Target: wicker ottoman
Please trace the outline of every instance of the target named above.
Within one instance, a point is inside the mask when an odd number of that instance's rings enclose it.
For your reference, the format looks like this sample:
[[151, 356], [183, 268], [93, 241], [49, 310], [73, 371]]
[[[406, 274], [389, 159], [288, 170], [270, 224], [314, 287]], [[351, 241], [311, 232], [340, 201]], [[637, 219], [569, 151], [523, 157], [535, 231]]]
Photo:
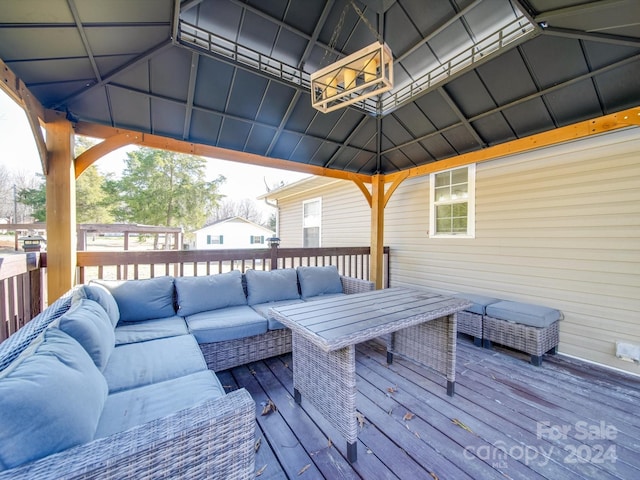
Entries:
[[502, 301], [499, 299], [480, 295], [465, 293], [457, 293], [455, 297], [463, 298], [472, 301], [474, 304], [463, 311], [457, 313], [457, 326], [458, 332], [472, 336], [476, 346], [482, 346], [483, 332], [483, 316], [485, 315], [487, 306]]
[[486, 310], [486, 314], [483, 318], [483, 335], [485, 346], [490, 347], [492, 342], [516, 349], [531, 355], [531, 363], [539, 367], [542, 362], [542, 357], [546, 352], [556, 353], [559, 340], [559, 321], [562, 317], [561, 311], [542, 306], [516, 302], [502, 301], [488, 306]]

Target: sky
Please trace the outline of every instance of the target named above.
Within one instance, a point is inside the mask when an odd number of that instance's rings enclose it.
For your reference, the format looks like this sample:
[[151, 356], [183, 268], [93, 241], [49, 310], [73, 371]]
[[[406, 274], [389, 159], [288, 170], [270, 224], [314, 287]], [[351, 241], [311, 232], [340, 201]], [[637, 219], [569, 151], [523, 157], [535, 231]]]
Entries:
[[[4, 165], [10, 172], [42, 173], [41, 163], [33, 137], [24, 111], [5, 92], [0, 91], [0, 165]], [[282, 181], [288, 184], [309, 176], [305, 174], [214, 159], [208, 159], [207, 178], [212, 180], [220, 175], [226, 176], [226, 182], [221, 186], [220, 193], [230, 198], [239, 200], [245, 198], [254, 199], [260, 195], [267, 192], [265, 181], [269, 187]], [[112, 172], [118, 175], [123, 167], [123, 161], [126, 157], [126, 152], [134, 147], [128, 146], [115, 151], [94, 163], [102, 173]]]

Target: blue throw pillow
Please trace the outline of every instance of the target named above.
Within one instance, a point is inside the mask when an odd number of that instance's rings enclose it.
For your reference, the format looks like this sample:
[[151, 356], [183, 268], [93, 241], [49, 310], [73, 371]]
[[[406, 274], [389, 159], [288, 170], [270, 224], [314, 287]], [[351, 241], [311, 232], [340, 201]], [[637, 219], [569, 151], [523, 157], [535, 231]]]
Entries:
[[90, 282], [102, 285], [107, 288], [116, 300], [120, 314], [120, 321], [129, 322], [168, 317], [175, 315], [174, 302], [174, 278], [166, 276], [140, 280], [109, 281], [105, 280], [94, 280]]
[[91, 283], [91, 284], [79, 286], [74, 295], [73, 301], [75, 302], [83, 298], [86, 298], [95, 301], [100, 304], [107, 313], [114, 329], [119, 320], [120, 314], [116, 300], [107, 288], [97, 283]]
[[253, 305], [277, 301], [295, 299], [300, 298], [298, 289], [296, 271], [292, 268], [268, 271], [248, 270], [245, 274], [247, 286], [247, 299], [249, 305]]
[[233, 306], [246, 305], [247, 302], [242, 284], [242, 275], [240, 271], [235, 270], [227, 273], [197, 277], [177, 277], [175, 281], [178, 309], [178, 315], [185, 317], [197, 313]]
[[106, 381], [82, 346], [68, 335], [57, 328], [49, 327], [16, 360], [0, 373], [0, 470], [5, 470], [90, 441], [94, 438], [97, 426], [107, 397], [108, 389]]
[[56, 321], [57, 327], [72, 337], [82, 345], [99, 369], [103, 371], [114, 348], [115, 342], [115, 333], [111, 322], [106, 312], [97, 302], [87, 299], [81, 299], [71, 305], [70, 309]]
[[298, 280], [300, 284], [301, 296], [304, 299], [320, 295], [330, 294], [343, 293], [343, 288], [339, 273], [336, 266], [326, 266], [322, 267], [297, 267]]

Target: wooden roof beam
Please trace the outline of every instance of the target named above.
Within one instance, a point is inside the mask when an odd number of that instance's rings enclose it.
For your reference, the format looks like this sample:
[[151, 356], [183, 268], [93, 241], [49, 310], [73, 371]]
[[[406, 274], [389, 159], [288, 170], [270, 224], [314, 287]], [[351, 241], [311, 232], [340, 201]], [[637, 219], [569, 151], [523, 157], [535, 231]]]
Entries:
[[[480, 150], [437, 161], [409, 169], [408, 178], [415, 177], [476, 163], [488, 161], [514, 154], [521, 153], [570, 141], [581, 139], [611, 131], [632, 126], [640, 125], [640, 106], [580, 122], [500, 144]], [[391, 181], [406, 175], [407, 170], [386, 175], [384, 180]]]
[[30, 91], [19, 77], [0, 59], [1, 80], [0, 83], [0, 89], [6, 93], [23, 108], [34, 137], [36, 145], [41, 161], [44, 175], [46, 175], [48, 170], [48, 152], [44, 136], [41, 129], [41, 123], [45, 118], [45, 109]]
[[314, 165], [267, 157], [260, 155], [200, 144], [144, 133], [84, 122], [78, 122], [75, 126], [76, 134], [99, 138], [108, 138], [112, 136], [126, 134], [131, 136], [131, 144], [210, 158], [236, 162], [321, 176], [340, 179], [353, 180], [354, 177], [365, 183], [371, 183], [371, 176], [326, 168]]

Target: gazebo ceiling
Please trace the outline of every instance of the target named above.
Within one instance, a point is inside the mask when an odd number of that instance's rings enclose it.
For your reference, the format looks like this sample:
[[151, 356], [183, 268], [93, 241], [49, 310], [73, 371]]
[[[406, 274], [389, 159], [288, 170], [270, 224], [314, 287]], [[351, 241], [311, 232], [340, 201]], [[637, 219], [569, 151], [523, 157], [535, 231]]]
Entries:
[[[286, 160], [362, 174], [391, 173], [640, 105], [640, 1], [626, 0], [355, 0], [360, 16], [348, 0], [3, 0], [0, 12], [0, 57], [46, 108], [67, 112], [68, 119], [107, 125]], [[376, 31], [390, 47], [394, 55], [395, 87], [376, 102], [348, 107], [324, 115], [311, 107], [308, 74], [377, 40]]]

